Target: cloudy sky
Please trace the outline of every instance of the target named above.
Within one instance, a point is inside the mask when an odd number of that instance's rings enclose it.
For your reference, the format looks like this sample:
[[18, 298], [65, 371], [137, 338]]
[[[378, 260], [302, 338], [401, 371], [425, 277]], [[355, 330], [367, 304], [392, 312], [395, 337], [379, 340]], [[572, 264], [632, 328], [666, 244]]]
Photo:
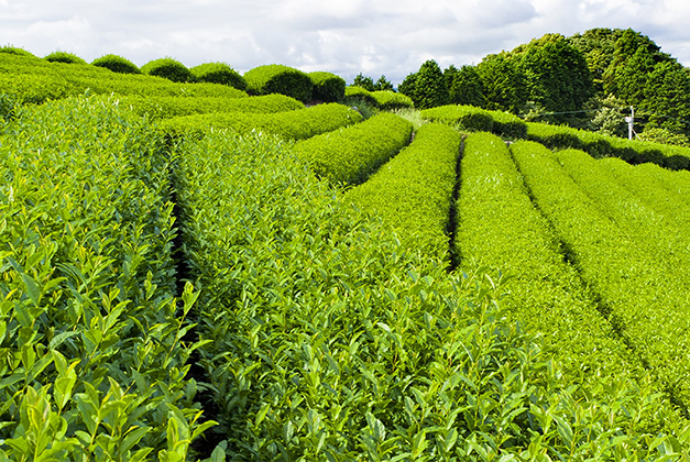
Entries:
[[124, 56], [140, 66], [153, 59], [167, 56], [175, 58], [189, 67], [206, 62], [222, 61], [241, 72], [263, 64], [286, 64], [308, 72], [317, 70], [334, 72], [350, 81], [360, 72], [375, 79], [382, 75], [397, 84], [408, 74], [417, 70], [426, 59], [434, 59], [444, 68], [450, 65], [477, 64], [485, 55], [507, 50], [548, 33], [572, 34], [596, 27], [631, 28], [647, 35], [686, 66], [690, 66], [690, 7], [685, 0], [270, 0], [0, 0], [0, 45], [15, 45], [42, 57], [56, 50], [71, 52], [89, 61], [108, 53]]

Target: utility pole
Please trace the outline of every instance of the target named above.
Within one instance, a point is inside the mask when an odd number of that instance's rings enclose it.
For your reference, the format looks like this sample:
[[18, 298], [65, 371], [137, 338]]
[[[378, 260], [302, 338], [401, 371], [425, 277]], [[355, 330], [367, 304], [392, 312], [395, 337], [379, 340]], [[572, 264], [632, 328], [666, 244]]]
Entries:
[[631, 112], [631, 116], [627, 117], [625, 117], [625, 122], [628, 123], [628, 139], [631, 140], [633, 139], [634, 131], [633, 126], [634, 128], [634, 108], [632, 105], [630, 108]]

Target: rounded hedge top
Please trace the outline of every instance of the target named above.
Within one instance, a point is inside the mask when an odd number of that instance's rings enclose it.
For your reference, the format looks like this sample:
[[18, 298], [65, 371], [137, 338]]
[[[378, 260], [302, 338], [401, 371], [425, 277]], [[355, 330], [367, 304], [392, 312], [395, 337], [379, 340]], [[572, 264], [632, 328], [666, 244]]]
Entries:
[[206, 63], [189, 69], [199, 82], [216, 83], [231, 86], [240, 90], [246, 90], [247, 86], [246, 80], [237, 72], [228, 65], [224, 63]]
[[36, 57], [36, 56], [29, 52], [21, 48], [16, 47], [8, 45], [9, 46], [0, 47], [0, 53], [4, 53], [28, 57]]
[[162, 77], [170, 80], [174, 82], [189, 82], [195, 80], [194, 76], [188, 68], [181, 63], [171, 58], [166, 57], [150, 61], [141, 68], [142, 72], [147, 75]]
[[45, 61], [71, 64], [88, 64], [85, 60], [71, 53], [56, 51], [44, 57]]
[[294, 68], [287, 66], [275, 64], [260, 66], [245, 73], [244, 77], [247, 82], [247, 88], [250, 93], [258, 95], [277, 93], [287, 95], [306, 103], [310, 101], [312, 97], [314, 84], [309, 76], [305, 73]]
[[324, 102], [335, 102], [340, 101], [344, 98], [345, 94], [346, 83], [344, 79], [330, 72], [313, 72], [308, 74], [314, 84], [314, 98]]
[[142, 74], [141, 70], [134, 64], [130, 61], [120, 56], [112, 54], [108, 54], [94, 60], [91, 64], [95, 66], [106, 68], [114, 72], [124, 74]]

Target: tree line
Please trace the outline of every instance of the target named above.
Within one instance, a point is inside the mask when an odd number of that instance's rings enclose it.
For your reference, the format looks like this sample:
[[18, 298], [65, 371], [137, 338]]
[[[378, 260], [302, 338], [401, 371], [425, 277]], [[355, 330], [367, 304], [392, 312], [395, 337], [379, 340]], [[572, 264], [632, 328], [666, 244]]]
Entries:
[[[630, 115], [630, 106], [635, 108], [635, 130], [641, 139], [686, 145], [690, 136], [690, 70], [666, 53], [648, 37], [632, 30], [598, 28], [568, 37], [558, 34], [548, 34], [511, 50], [485, 56], [478, 65], [451, 66], [443, 71], [435, 60], [425, 61], [417, 72], [410, 73], [398, 87], [398, 91], [412, 98], [417, 108], [422, 109], [449, 104], [462, 104], [515, 113], [529, 120], [567, 125], [624, 137], [627, 133], [626, 116]], [[353, 83], [371, 90], [393, 89], [393, 85], [383, 75], [377, 81], [359, 74]]]

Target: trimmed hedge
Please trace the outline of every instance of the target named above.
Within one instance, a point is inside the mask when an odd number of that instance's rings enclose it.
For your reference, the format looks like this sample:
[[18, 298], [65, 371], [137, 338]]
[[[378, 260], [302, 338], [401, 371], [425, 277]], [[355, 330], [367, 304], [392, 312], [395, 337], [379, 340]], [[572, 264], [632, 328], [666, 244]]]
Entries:
[[407, 108], [413, 108], [414, 104], [411, 98], [401, 93], [397, 93], [391, 90], [375, 91], [370, 91], [358, 86], [350, 86], [345, 89], [345, 97], [349, 99], [358, 99], [365, 103], [373, 106], [382, 110], [391, 110]]
[[480, 108], [469, 106], [446, 105], [428, 109], [421, 111], [421, 116], [429, 120], [456, 126], [462, 130], [473, 131], [493, 132], [494, 126], [494, 122], [493, 117], [484, 110]]
[[293, 97], [305, 103], [309, 102], [313, 98], [314, 85], [310, 77], [305, 73], [294, 68], [282, 65], [273, 64], [269, 65], [260, 66], [250, 70], [243, 75], [247, 83], [247, 90], [250, 94], [259, 95], [264, 95], [274, 93], [278, 93]]
[[597, 158], [610, 157], [618, 157], [629, 163], [638, 164], [649, 162], [674, 170], [690, 170], [690, 148], [619, 138], [564, 126], [557, 126], [540, 123], [527, 123], [527, 139], [541, 143], [553, 150], [572, 149], [580, 149]]
[[44, 57], [45, 60], [52, 63], [78, 64], [82, 64], [84, 65], [88, 64], [85, 60], [71, 53], [56, 51]]
[[325, 102], [336, 102], [340, 101], [344, 98], [346, 83], [344, 79], [332, 73], [326, 72], [313, 72], [308, 74], [314, 84], [313, 99]]
[[308, 138], [359, 122], [363, 119], [360, 114], [346, 106], [335, 103], [328, 103], [309, 108], [272, 114], [258, 114], [238, 112], [203, 114], [172, 118], [162, 123], [160, 128], [173, 136], [185, 134], [203, 135], [208, 132], [220, 129], [229, 129], [238, 133], [244, 134], [256, 131], [277, 135], [288, 140], [298, 140]]
[[91, 64], [94, 66], [106, 68], [114, 72], [124, 74], [141, 74], [142, 72], [135, 64], [123, 57], [112, 54], [108, 54], [95, 59]]
[[162, 77], [172, 81], [180, 83], [189, 82], [193, 82], [195, 78], [191, 71], [183, 64], [171, 58], [167, 57], [150, 61], [141, 68], [141, 71], [146, 75]]
[[417, 132], [413, 142], [383, 166], [363, 184], [349, 190], [344, 200], [350, 200], [359, 208], [381, 218], [386, 226], [397, 232], [402, 243], [413, 250], [428, 254], [449, 264], [449, 242], [448, 229], [451, 204], [453, 192], [456, 182], [456, 168], [462, 140], [460, 133], [445, 125], [429, 123], [421, 127]]
[[206, 63], [194, 67], [190, 69], [196, 80], [196, 81], [201, 82], [213, 83], [227, 85], [243, 91], [247, 89], [247, 82], [240, 74], [225, 63]]
[[409, 143], [413, 128], [411, 123], [400, 117], [390, 113], [380, 113], [361, 123], [332, 133], [324, 134], [296, 144], [295, 151], [300, 157], [310, 164], [311, 168], [318, 176], [326, 178], [334, 183], [361, 184], [383, 164]]
[[27, 57], [37, 58], [36, 56], [28, 51], [18, 47], [11, 46], [7, 45], [9, 46], [0, 47], [0, 53], [12, 54], [15, 55]]
[[130, 108], [139, 115], [147, 114], [150, 119], [168, 119], [176, 117], [200, 114], [227, 112], [266, 113], [274, 113], [304, 109], [304, 104], [292, 98], [283, 95], [276, 94], [271, 95], [241, 98], [193, 97], [189, 98], [169, 97], [124, 97], [119, 99], [119, 105]]

